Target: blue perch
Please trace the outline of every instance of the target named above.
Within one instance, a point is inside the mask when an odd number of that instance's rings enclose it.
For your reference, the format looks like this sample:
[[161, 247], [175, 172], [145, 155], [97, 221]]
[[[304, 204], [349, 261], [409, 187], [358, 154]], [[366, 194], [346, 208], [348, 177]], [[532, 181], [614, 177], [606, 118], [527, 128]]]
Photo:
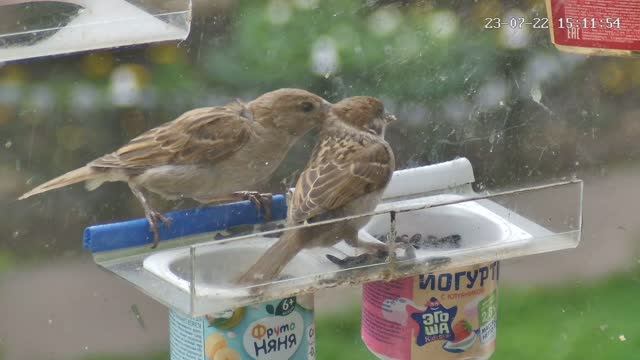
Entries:
[[[233, 226], [255, 224], [263, 222], [262, 214], [259, 214], [255, 206], [249, 201], [242, 201], [223, 205], [176, 211], [167, 213], [172, 221], [171, 227], [160, 226], [160, 234], [162, 242], [177, 238], [202, 233], [224, 230]], [[151, 244], [153, 237], [146, 219], [137, 219], [121, 222], [90, 226], [84, 230], [84, 248], [93, 253], [116, 250], [124, 248], [141, 246]], [[275, 195], [272, 202], [272, 220], [280, 220], [286, 218], [286, 203], [284, 195]]]

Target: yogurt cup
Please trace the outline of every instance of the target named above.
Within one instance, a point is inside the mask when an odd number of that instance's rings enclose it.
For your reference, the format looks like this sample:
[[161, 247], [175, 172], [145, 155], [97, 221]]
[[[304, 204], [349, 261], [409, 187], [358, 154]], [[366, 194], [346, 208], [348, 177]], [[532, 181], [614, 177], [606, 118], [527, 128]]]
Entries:
[[365, 284], [363, 288], [363, 300], [361, 334], [364, 342], [371, 352], [381, 359], [408, 360], [489, 359], [495, 350], [497, 323], [497, 296], [499, 272], [499, 262], [494, 262], [466, 267], [444, 272], [436, 272], [388, 282], [381, 281]]
[[170, 360], [239, 360], [244, 359], [267, 360], [315, 360], [315, 335], [313, 294], [278, 300], [231, 310], [222, 313], [193, 318], [174, 310], [170, 311]]

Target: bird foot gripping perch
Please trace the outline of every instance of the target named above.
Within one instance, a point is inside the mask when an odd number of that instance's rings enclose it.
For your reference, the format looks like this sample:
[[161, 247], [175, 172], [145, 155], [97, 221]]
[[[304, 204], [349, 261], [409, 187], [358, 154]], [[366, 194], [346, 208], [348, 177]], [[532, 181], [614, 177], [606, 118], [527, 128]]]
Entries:
[[272, 220], [271, 210], [273, 199], [273, 194], [269, 193], [261, 193], [254, 191], [238, 191], [233, 193], [234, 196], [241, 200], [249, 200], [257, 209], [258, 213], [263, 212], [264, 214], [264, 221], [268, 222]]
[[160, 241], [160, 236], [158, 223], [163, 224], [167, 229], [172, 225], [172, 220], [168, 217], [156, 211], [152, 211], [146, 214], [147, 221], [149, 222], [150, 228], [153, 234], [153, 243], [151, 247], [153, 250], [157, 247]]

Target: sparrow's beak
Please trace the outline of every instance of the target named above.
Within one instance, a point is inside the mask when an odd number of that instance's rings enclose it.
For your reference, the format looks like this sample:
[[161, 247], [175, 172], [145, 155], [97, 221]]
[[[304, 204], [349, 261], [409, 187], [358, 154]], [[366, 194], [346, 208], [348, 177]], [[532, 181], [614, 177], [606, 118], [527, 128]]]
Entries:
[[389, 124], [393, 122], [397, 121], [397, 119], [395, 115], [385, 112], [383, 116], [383, 119], [387, 122], [385, 123]]

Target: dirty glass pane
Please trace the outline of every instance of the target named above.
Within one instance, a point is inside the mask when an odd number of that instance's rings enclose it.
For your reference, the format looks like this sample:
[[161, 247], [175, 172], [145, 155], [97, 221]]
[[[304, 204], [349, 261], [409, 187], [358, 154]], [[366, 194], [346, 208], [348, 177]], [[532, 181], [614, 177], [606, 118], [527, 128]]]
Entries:
[[[491, 355], [495, 339], [494, 359], [633, 359], [640, 343], [636, 317], [629, 308], [639, 298], [636, 218], [640, 127], [637, 124], [640, 85], [640, 62], [626, 51], [610, 57], [561, 51], [551, 41], [550, 26], [558, 26], [542, 1], [357, 1], [357, 0], [194, 1], [193, 22], [186, 40], [139, 45], [142, 33], [108, 24], [109, 33], [128, 33], [129, 47], [112, 49], [95, 36], [84, 39], [93, 49], [75, 54], [25, 60], [19, 53], [54, 38], [83, 13], [80, 2], [0, 2], [0, 359], [169, 359], [170, 328], [201, 326], [209, 339], [202, 353], [213, 359], [218, 351], [231, 357], [247, 349], [239, 345], [248, 331], [253, 351], [269, 351], [267, 328], [253, 322], [268, 315], [282, 316], [304, 328], [282, 330], [304, 341], [296, 341], [296, 351], [319, 359], [374, 359], [376, 297], [389, 282], [326, 284], [327, 269], [340, 269], [332, 273], [388, 275], [409, 264], [405, 283], [392, 283], [394, 291], [408, 291], [387, 304], [393, 324], [403, 329], [421, 325], [410, 316], [416, 314], [429, 317], [431, 307], [441, 306], [453, 318], [442, 325], [451, 332], [424, 344], [425, 351]], [[216, 308], [238, 275], [283, 234], [287, 200], [284, 194], [294, 186], [321, 134], [320, 125], [300, 136], [281, 160], [265, 160], [266, 150], [221, 169], [238, 191], [272, 193], [272, 219], [264, 223], [265, 210], [249, 201], [251, 194], [225, 199], [233, 204], [213, 208], [187, 196], [166, 199], [152, 191], [145, 193], [149, 208], [168, 213], [174, 221], [169, 227], [159, 223], [161, 242], [155, 250], [143, 207], [119, 173], [89, 192], [80, 183], [17, 200], [23, 194], [48, 180], [109, 154], [144, 132], [196, 108], [229, 104], [229, 111], [256, 121], [247, 104], [266, 92], [281, 88], [301, 88], [337, 104], [342, 98], [366, 94], [381, 99], [386, 111], [398, 119], [387, 127], [385, 138], [394, 154], [395, 170], [414, 170], [411, 179], [387, 186], [372, 221], [357, 234], [370, 240], [398, 239], [400, 262], [386, 256], [368, 258], [345, 242], [302, 250], [290, 265], [305, 274], [302, 278], [318, 288], [315, 301], [286, 292], [286, 298], [240, 309]], [[545, 245], [544, 251], [561, 250], [531, 256], [535, 247], [517, 246], [521, 257], [495, 262], [517, 252], [512, 248], [473, 247], [473, 239], [510, 238], [528, 225], [540, 235], [528, 244]], [[184, 1], [129, 1], [127, 3], [185, 32]], [[592, 15], [597, 25], [633, 29], [623, 15]], [[188, 147], [194, 142], [171, 142], [173, 133], [151, 133], [160, 150]], [[208, 138], [212, 157], [229, 150], [200, 130], [183, 139]], [[120, 155], [138, 161], [145, 150], [138, 142]], [[185, 193], [202, 184], [223, 188], [222, 180], [193, 182], [178, 192]], [[277, 290], [295, 283], [286, 269], [275, 285]], [[65, 44], [63, 53], [87, 50], [76, 43]], [[325, 220], [345, 224], [344, 212]], [[161, 164], [177, 159], [166, 155], [152, 158]], [[144, 169], [132, 165], [126, 175], [137, 176]], [[243, 296], [254, 300], [260, 295], [244, 288]], [[460, 267], [447, 267], [447, 258], [458, 259]], [[286, 145], [284, 135], [267, 148]], [[420, 335], [397, 337], [413, 344]], [[590, 15], [577, 23], [593, 25]], [[187, 312], [201, 317], [190, 323]], [[315, 307], [315, 327], [309, 328]], [[628, 14], [638, 6], [630, 2]], [[312, 262], [322, 260], [319, 271]]]

